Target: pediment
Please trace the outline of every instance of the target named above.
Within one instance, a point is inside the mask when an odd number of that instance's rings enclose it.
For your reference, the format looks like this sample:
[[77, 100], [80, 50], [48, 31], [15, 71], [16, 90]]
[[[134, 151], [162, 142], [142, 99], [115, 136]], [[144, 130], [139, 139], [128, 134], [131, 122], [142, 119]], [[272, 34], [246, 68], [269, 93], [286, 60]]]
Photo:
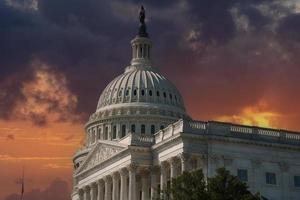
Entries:
[[88, 155], [81, 167], [79, 167], [77, 173], [88, 170], [97, 165], [112, 157], [117, 154], [121, 151], [125, 149], [126, 147], [115, 144], [113, 144], [106, 142], [98, 142], [100, 143], [96, 144], [92, 150]]

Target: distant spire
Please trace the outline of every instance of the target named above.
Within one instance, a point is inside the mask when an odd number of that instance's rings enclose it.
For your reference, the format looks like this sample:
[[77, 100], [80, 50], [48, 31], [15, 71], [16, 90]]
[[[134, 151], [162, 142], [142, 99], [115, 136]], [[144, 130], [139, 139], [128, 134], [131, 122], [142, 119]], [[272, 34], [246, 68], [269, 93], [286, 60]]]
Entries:
[[140, 24], [138, 36], [143, 37], [148, 37], [148, 34], [146, 29], [145, 18], [145, 10], [143, 6], [142, 5], [139, 12], [139, 16]]

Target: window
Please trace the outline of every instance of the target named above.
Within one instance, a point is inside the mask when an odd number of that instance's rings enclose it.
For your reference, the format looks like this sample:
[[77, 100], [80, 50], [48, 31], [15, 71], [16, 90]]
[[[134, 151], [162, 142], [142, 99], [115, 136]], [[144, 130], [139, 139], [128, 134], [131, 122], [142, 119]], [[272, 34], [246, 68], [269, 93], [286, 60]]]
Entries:
[[160, 94], [159, 91], [157, 91], [157, 95], [159, 98]]
[[154, 134], [155, 132], [155, 125], [151, 125], [151, 134]]
[[160, 128], [161, 130], [164, 129], [164, 125], [161, 125]]
[[100, 139], [101, 133], [101, 128], [98, 128], [98, 139]]
[[134, 91], [134, 96], [138, 95], [137, 94], [137, 91], [135, 89]]
[[175, 101], [177, 101], [177, 96], [175, 94], [174, 99], [175, 97]]
[[248, 181], [248, 171], [245, 169], [238, 169], [237, 171], [237, 175], [240, 180], [246, 182]]
[[134, 133], [135, 133], [135, 125], [133, 123], [131, 126], [131, 132]]
[[276, 174], [275, 173], [267, 172], [266, 175], [266, 182], [267, 184], [276, 185]]
[[126, 125], [122, 125], [122, 136], [123, 138], [126, 134]]
[[126, 96], [130, 95], [129, 94], [129, 90], [126, 90]]
[[104, 139], [107, 140], [108, 138], [108, 127], [105, 127], [105, 135]]
[[122, 91], [119, 91], [119, 96], [123, 95], [122, 94]]
[[152, 90], [150, 90], [149, 93], [150, 96], [152, 96]]
[[145, 93], [143, 89], [141, 92], [141, 93], [143, 97]]
[[295, 187], [299, 187], [300, 189], [300, 176], [294, 176], [294, 185]]
[[169, 94], [170, 99], [172, 99], [172, 94]]
[[166, 97], [166, 93], [164, 91], [163, 95], [165, 99]]
[[145, 132], [145, 125], [143, 123], [141, 126], [141, 133], [144, 134]]
[[113, 126], [113, 139], [116, 139], [116, 135], [117, 129], [116, 131], [116, 126]]

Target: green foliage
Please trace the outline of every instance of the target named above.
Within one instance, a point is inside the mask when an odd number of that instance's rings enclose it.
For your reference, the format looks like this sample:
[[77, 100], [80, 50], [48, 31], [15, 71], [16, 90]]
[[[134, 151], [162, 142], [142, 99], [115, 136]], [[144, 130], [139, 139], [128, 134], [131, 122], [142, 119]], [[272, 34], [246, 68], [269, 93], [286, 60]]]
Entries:
[[183, 174], [172, 180], [171, 188], [168, 189], [162, 192], [160, 200], [166, 200], [170, 199], [175, 200], [259, 200], [260, 198], [258, 194], [254, 195], [249, 191], [247, 185], [239, 180], [236, 176], [231, 175], [225, 168], [219, 168], [217, 172], [216, 176], [208, 179], [206, 183], [202, 170], [198, 170], [190, 172], [184, 172]]

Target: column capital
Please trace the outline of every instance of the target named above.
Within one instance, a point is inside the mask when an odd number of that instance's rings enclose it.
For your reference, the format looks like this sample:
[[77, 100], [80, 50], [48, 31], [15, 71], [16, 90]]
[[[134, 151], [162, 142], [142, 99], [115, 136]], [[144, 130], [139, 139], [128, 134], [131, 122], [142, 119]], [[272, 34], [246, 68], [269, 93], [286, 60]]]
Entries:
[[169, 167], [169, 165], [170, 165], [168, 161], [166, 160], [167, 161], [162, 161], [160, 165], [161, 167], [159, 168], [164, 169], [165, 169]]
[[142, 167], [140, 173], [142, 177], [147, 177], [150, 173], [150, 167]]
[[288, 172], [290, 167], [288, 163], [283, 161], [279, 163], [279, 166], [282, 172]]
[[103, 179], [99, 179], [97, 182], [99, 186], [100, 184], [100, 186], [104, 185], [104, 180]]
[[118, 180], [120, 177], [119, 172], [114, 172], [112, 175], [112, 179], [114, 180]]
[[155, 165], [150, 167], [151, 172], [155, 174], [159, 173], [160, 169], [160, 166], [159, 165]]
[[127, 176], [128, 174], [128, 169], [127, 168], [123, 168], [119, 170], [120, 176], [122, 177], [123, 176]]
[[112, 181], [112, 179], [110, 175], [108, 175], [104, 177], [103, 180], [107, 183], [111, 183]]
[[184, 161], [188, 161], [190, 159], [190, 155], [184, 152], [183, 152], [178, 155], [181, 160]]
[[255, 159], [251, 160], [251, 163], [254, 168], [260, 168], [262, 164], [262, 161], [258, 159]]
[[127, 167], [128, 171], [133, 172], [131, 171], [136, 171], [137, 169], [137, 165], [133, 163], [132, 163], [128, 166]]
[[172, 157], [167, 160], [167, 161], [172, 165], [179, 163], [179, 160], [181, 160], [177, 157]]

